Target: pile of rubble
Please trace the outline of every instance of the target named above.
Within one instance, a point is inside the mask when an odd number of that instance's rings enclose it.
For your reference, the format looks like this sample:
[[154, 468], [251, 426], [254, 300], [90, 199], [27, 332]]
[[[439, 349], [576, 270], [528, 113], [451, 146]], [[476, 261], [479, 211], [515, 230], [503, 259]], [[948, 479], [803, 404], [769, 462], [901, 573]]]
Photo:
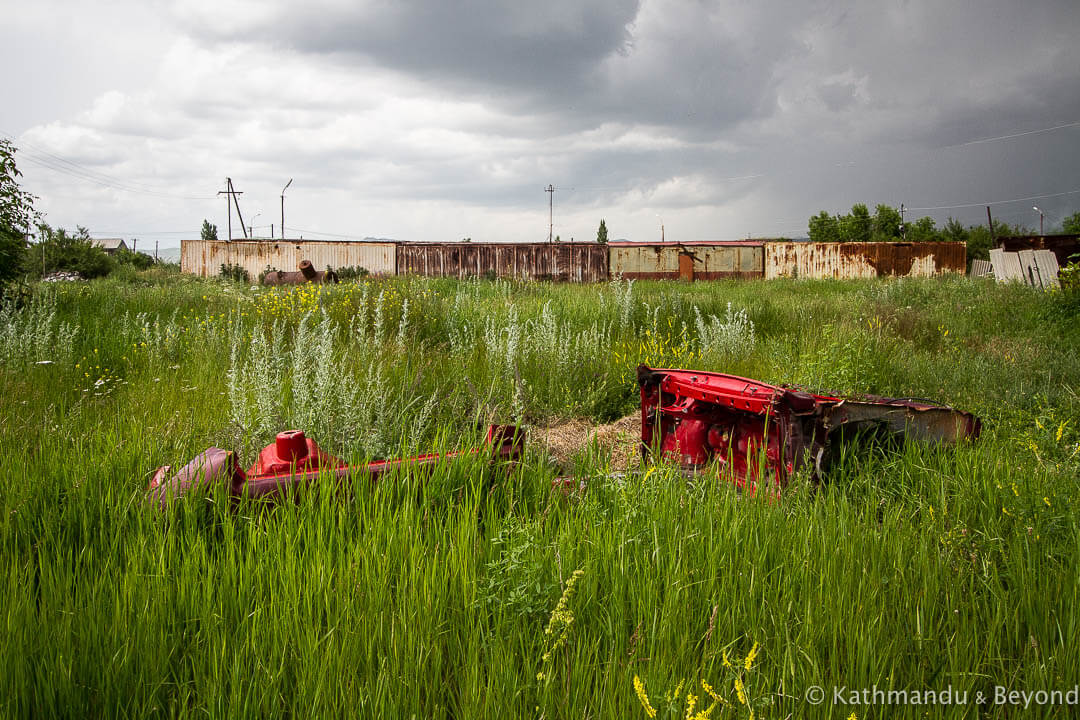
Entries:
[[83, 281], [84, 279], [78, 272], [70, 271], [55, 271], [43, 277], [42, 282], [64, 282]]

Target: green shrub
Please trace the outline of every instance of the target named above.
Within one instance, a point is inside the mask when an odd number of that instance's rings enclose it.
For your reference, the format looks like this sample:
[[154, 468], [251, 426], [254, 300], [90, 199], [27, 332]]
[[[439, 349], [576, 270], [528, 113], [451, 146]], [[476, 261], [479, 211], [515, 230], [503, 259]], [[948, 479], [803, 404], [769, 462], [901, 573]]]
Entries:
[[40, 242], [28, 250], [24, 258], [26, 273], [37, 277], [58, 271], [76, 272], [86, 279], [106, 276], [116, 268], [116, 262], [103, 249], [93, 244], [86, 227], [79, 227], [73, 234], [62, 228], [54, 229], [44, 224], [39, 227]]
[[145, 253], [133, 251], [125, 249], [120, 249], [114, 256], [116, 263], [120, 265], [127, 265], [133, 267], [137, 270], [147, 270], [155, 264], [153, 257]]
[[367, 277], [371, 274], [366, 268], [359, 266], [348, 266], [339, 268], [334, 271], [341, 282], [356, 280]]
[[236, 264], [223, 264], [220, 267], [219, 277], [237, 282], [250, 283], [250, 276], [247, 270], [240, 265]]

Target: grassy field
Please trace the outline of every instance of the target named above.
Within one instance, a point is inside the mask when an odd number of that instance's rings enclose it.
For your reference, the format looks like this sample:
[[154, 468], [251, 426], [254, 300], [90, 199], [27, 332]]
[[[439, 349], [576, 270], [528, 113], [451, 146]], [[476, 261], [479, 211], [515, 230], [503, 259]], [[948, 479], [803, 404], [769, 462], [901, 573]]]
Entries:
[[[1076, 297], [959, 278], [847, 282], [625, 283], [591, 286], [404, 278], [276, 291], [152, 272], [125, 280], [38, 287], [32, 303], [0, 310], [0, 558], [5, 586], [0, 641], [0, 715], [7, 717], [649, 717], [960, 717], [1059, 717], [1076, 711], [1060, 706], [994, 704], [995, 690], [1070, 690], [1080, 679], [1080, 496], [1080, 333]], [[929, 397], [981, 415], [984, 431], [978, 443], [944, 450], [908, 444], [899, 454], [870, 449], [846, 454], [823, 487], [796, 478], [779, 502], [740, 497], [718, 477], [687, 479], [668, 466], [613, 476], [603, 453], [587, 447], [570, 467], [559, 467], [536, 443], [509, 477], [471, 459], [449, 463], [424, 476], [405, 473], [356, 486], [350, 496], [314, 491], [278, 508], [195, 498], [160, 512], [143, 501], [150, 472], [161, 464], [179, 465], [209, 445], [239, 450], [244, 464], [281, 429], [297, 426], [349, 461], [476, 444], [489, 420], [540, 425], [566, 418], [614, 420], [637, 408], [634, 369], [639, 363], [720, 371], [825, 390]], [[967, 692], [966, 704], [915, 706], [851, 703], [851, 690]], [[587, 492], [572, 499], [551, 491], [551, 478], [567, 471], [588, 479]], [[806, 701], [815, 686], [827, 693], [820, 706]]]

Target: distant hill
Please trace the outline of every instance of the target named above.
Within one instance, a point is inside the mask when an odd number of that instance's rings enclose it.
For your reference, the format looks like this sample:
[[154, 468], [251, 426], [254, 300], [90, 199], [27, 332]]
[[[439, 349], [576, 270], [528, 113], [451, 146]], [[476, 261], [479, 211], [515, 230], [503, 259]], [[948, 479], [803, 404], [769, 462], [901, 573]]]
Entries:
[[[178, 263], [181, 257], [181, 249], [178, 247], [167, 247], [158, 249], [158, 258], [161, 262]], [[149, 254], [153, 255], [152, 250]]]

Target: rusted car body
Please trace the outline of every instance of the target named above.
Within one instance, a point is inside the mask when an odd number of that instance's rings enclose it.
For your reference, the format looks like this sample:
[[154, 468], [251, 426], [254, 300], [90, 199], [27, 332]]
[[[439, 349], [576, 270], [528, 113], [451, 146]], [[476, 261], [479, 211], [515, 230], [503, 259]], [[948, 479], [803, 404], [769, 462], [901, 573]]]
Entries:
[[817, 477], [823, 473], [839, 444], [862, 432], [876, 432], [901, 441], [911, 439], [935, 443], [951, 443], [979, 437], [981, 422], [971, 414], [919, 399], [866, 396], [850, 398], [816, 394], [725, 374], [684, 370], [654, 369], [644, 365], [639, 367], [642, 454], [679, 463], [688, 472], [697, 473], [713, 465], [742, 488], [754, 492], [763, 482], [775, 489], [783, 487], [794, 473], [807, 466]]

